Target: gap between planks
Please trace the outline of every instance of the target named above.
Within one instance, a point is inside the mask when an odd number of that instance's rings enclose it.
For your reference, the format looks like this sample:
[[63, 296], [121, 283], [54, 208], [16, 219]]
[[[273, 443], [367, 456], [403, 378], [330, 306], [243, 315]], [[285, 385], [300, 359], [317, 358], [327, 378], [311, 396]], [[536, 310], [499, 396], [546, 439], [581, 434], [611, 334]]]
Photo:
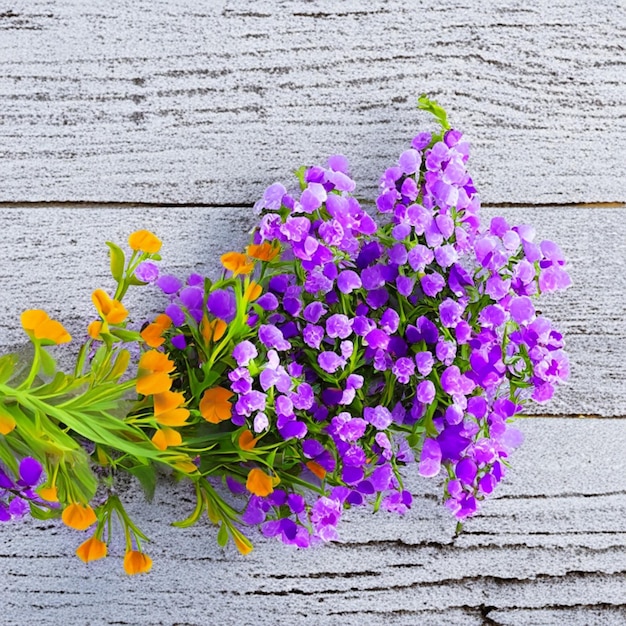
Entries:
[[[0, 210], [7, 209], [22, 209], [26, 208], [39, 209], [69, 208], [84, 209], [111, 208], [127, 209], [148, 208], [205, 208], [224, 209], [253, 207], [242, 203], [184, 203], [131, 202], [93, 201], [22, 201], [16, 202], [0, 201]], [[617, 201], [596, 202], [590, 203], [584, 202], [574, 203], [570, 202], [558, 203], [482, 203], [481, 208], [489, 209], [491, 208], [498, 209], [502, 208], [513, 209], [542, 208], [577, 208], [622, 209], [626, 208], [626, 203]], [[363, 204], [371, 204], [369, 200], [359, 199]]]

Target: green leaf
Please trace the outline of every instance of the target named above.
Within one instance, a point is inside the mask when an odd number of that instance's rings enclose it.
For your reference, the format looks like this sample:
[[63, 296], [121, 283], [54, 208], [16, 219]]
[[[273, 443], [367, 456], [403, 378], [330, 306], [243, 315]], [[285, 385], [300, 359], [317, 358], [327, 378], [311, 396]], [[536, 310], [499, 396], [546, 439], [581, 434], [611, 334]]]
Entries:
[[110, 249], [110, 265], [111, 273], [115, 281], [119, 283], [123, 278], [125, 263], [125, 257], [124, 253], [119, 246], [111, 242], [106, 242], [106, 244]]
[[11, 377], [14, 371], [15, 366], [17, 361], [17, 355], [13, 354], [8, 354], [0, 357], [0, 384], [6, 383]]
[[438, 120], [444, 130], [450, 129], [450, 125], [448, 121], [446, 111], [439, 105], [436, 102], [429, 99], [425, 93], [418, 98], [418, 108], [429, 112]]
[[44, 349], [41, 349], [40, 353], [41, 363], [41, 369], [46, 376], [53, 376], [56, 371], [56, 362], [52, 356]]
[[47, 520], [52, 519], [58, 516], [58, 512], [53, 509], [46, 509], [40, 508], [36, 506], [32, 503], [29, 503], [30, 509], [30, 513], [33, 518], [40, 520]]
[[217, 537], [217, 542], [220, 547], [225, 547], [228, 542], [229, 537], [228, 532], [226, 525], [222, 523], [218, 532]]
[[301, 189], [302, 190], [306, 189], [307, 185], [307, 184], [305, 180], [306, 166], [301, 166], [301, 167], [294, 172], [294, 173], [298, 180], [300, 185]]
[[119, 329], [111, 329], [110, 334], [119, 339], [125, 342], [132, 342], [140, 340], [141, 335], [137, 332]]
[[144, 286], [149, 283], [147, 283], [138, 279], [135, 275], [133, 275], [127, 280], [127, 284], [133, 286]]
[[156, 484], [156, 472], [153, 465], [149, 464], [150, 465], [137, 465], [133, 467], [125, 468], [138, 479], [144, 491], [147, 500], [152, 502], [154, 495]]

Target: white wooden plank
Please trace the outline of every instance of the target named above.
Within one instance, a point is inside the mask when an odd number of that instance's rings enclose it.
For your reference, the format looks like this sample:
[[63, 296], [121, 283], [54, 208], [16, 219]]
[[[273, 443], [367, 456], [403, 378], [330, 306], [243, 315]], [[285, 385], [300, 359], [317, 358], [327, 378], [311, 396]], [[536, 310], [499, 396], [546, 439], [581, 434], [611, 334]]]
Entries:
[[405, 517], [349, 511], [340, 528], [343, 542], [301, 552], [255, 536], [257, 549], [243, 558], [231, 546], [224, 551], [215, 546], [215, 530], [206, 523], [184, 531], [167, 526], [192, 506], [190, 495], [181, 485], [160, 486], [153, 504], [145, 504], [140, 496], [123, 495], [134, 518], [155, 542], [147, 548], [154, 559], [153, 572], [140, 580], [126, 578], [121, 567], [122, 544], [114, 545], [107, 560], [85, 566], [71, 556], [82, 535], [46, 521], [3, 526], [0, 531], [0, 574], [4, 582], [4, 623], [51, 623], [202, 624], [217, 620], [225, 624], [361, 624], [383, 619], [392, 624], [485, 624], [487, 617], [504, 624], [571, 623], [584, 623], [621, 624], [626, 604], [626, 492], [623, 487], [626, 453], [623, 421], [616, 420], [532, 419], [520, 423], [527, 440], [512, 459], [514, 467], [495, 499], [485, 506], [483, 514], [467, 523], [465, 532], [454, 539], [454, 522], [436, 500], [438, 491], [433, 482], [410, 475], [406, 482], [416, 497], [414, 507]]
[[328, 0], [251, 2], [171, 0], [90, 2], [75, 0], [16, 0], [0, 14], [0, 158], [0, 201], [130, 201], [250, 205], [268, 182], [302, 163], [315, 163], [338, 151], [350, 157], [362, 197], [373, 199], [379, 175], [428, 121], [414, 109], [417, 96], [426, 91], [448, 108], [453, 124], [465, 130], [474, 147], [471, 168], [485, 202], [557, 203], [625, 200], [626, 164], [621, 150], [626, 138], [624, 75], [624, 11], [620, 1], [564, 0], [520, 4], [511, 0], [446, 0], [437, 4], [386, 0], [335, 2]]
[[[19, 324], [19, 314], [25, 309], [43, 307], [63, 321], [75, 337], [80, 338], [94, 314], [90, 297], [94, 289], [111, 285], [108, 270], [106, 239], [124, 243], [130, 231], [145, 227], [153, 230], [164, 240], [162, 268], [182, 276], [192, 271], [200, 271], [216, 278], [220, 254], [232, 249], [243, 249], [256, 218], [249, 208], [218, 209], [209, 207], [177, 209], [0, 209], [0, 259], [0, 348], [5, 350], [23, 343], [23, 332]], [[579, 415], [626, 416], [626, 385], [623, 372], [623, 356], [626, 352], [626, 221], [621, 209], [540, 208], [531, 209], [484, 209], [484, 219], [503, 213], [511, 223], [530, 223], [536, 226], [538, 238], [549, 238], [559, 242], [569, 260], [573, 286], [565, 293], [546, 297], [541, 309], [566, 335], [572, 373], [569, 385], [561, 387], [547, 408], [529, 408], [532, 413], [547, 411], [556, 415]], [[138, 323], [150, 317], [164, 301], [153, 291], [144, 289], [129, 293], [128, 301]]]

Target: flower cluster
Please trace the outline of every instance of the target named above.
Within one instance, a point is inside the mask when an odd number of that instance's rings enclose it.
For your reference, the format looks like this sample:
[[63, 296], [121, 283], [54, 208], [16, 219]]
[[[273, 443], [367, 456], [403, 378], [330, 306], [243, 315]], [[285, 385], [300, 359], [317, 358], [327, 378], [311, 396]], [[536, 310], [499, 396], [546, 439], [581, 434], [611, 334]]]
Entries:
[[[521, 433], [510, 424], [528, 401], [546, 402], [570, 373], [562, 336], [535, 307], [536, 296], [570, 286], [562, 252], [554, 242], [537, 241], [533, 228], [496, 218], [481, 224], [479, 197], [467, 169], [469, 145], [436, 104], [421, 98], [420, 107], [432, 112], [441, 123], [438, 132], [420, 133], [381, 178], [379, 195], [368, 212], [356, 199], [346, 157], [330, 156], [327, 165], [298, 170], [299, 190], [289, 190], [279, 182], [269, 187], [255, 206], [260, 220], [244, 253], [222, 254], [223, 275], [215, 282], [195, 273], [183, 280], [158, 270], [160, 240], [148, 231], [137, 231], [128, 239], [132, 254], [127, 264], [123, 250], [109, 242], [115, 294], [97, 289], [92, 298], [99, 318], [92, 322], [73, 377], [57, 372], [44, 346], [70, 341], [69, 333], [42, 311], [26, 311], [21, 320], [35, 347], [35, 358], [26, 380], [12, 382], [14, 364], [7, 356], [0, 359], [0, 457], [16, 478], [0, 472], [0, 520], [21, 514], [28, 504], [36, 516], [60, 514], [69, 527], [94, 533], [76, 549], [80, 559], [87, 562], [107, 556], [113, 517], [121, 521], [125, 538], [124, 569], [130, 574], [149, 571], [152, 562], [140, 546], [147, 539], [129, 518], [111, 485], [115, 471], [134, 474], [150, 496], [159, 465], [192, 483], [197, 507], [178, 527], [193, 524], [205, 513], [219, 528], [217, 541], [224, 546], [230, 538], [244, 555], [253, 548], [244, 527], [259, 526], [263, 534], [301, 548], [338, 538], [337, 526], [346, 507], [366, 506], [404, 514], [413, 503], [402, 477], [412, 468], [427, 479], [442, 476], [444, 504], [460, 523], [476, 512], [506, 474], [510, 454], [521, 442]], [[154, 284], [168, 300], [162, 311], [138, 332], [132, 331], [122, 299], [130, 285]], [[105, 499], [94, 497], [99, 483], [108, 488]]]

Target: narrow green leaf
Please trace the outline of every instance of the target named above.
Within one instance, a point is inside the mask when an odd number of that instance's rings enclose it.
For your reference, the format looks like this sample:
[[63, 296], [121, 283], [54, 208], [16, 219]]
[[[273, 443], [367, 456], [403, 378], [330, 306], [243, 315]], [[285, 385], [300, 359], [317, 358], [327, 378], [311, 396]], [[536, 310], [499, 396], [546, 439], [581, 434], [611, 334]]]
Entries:
[[138, 341], [141, 337], [139, 333], [137, 332], [119, 329], [111, 329], [110, 334], [119, 339], [125, 342], [131, 342]]
[[52, 356], [44, 349], [41, 349], [40, 353], [41, 363], [41, 371], [47, 376], [54, 376], [56, 369], [56, 362]]
[[17, 355], [12, 354], [8, 354], [0, 357], [0, 384], [6, 383], [11, 377], [14, 371], [15, 365], [17, 361]]
[[228, 532], [226, 525], [222, 523], [218, 532], [217, 537], [217, 542], [220, 547], [225, 547], [228, 542], [229, 537]]
[[153, 465], [135, 465], [137, 466], [126, 468], [126, 469], [139, 480], [147, 500], [152, 502], [156, 486], [156, 472]]
[[115, 281], [119, 283], [123, 278], [125, 263], [125, 257], [124, 253], [119, 246], [111, 242], [106, 242], [106, 244], [110, 250], [110, 267], [111, 273]]
[[40, 508], [36, 506], [32, 503], [29, 503], [30, 511], [31, 516], [36, 519], [41, 520], [46, 520], [58, 517], [58, 512], [52, 509], [48, 509]]
[[418, 108], [429, 112], [438, 120], [444, 130], [450, 129], [450, 125], [448, 121], [446, 111], [434, 101], [429, 99], [425, 93], [418, 98]]

